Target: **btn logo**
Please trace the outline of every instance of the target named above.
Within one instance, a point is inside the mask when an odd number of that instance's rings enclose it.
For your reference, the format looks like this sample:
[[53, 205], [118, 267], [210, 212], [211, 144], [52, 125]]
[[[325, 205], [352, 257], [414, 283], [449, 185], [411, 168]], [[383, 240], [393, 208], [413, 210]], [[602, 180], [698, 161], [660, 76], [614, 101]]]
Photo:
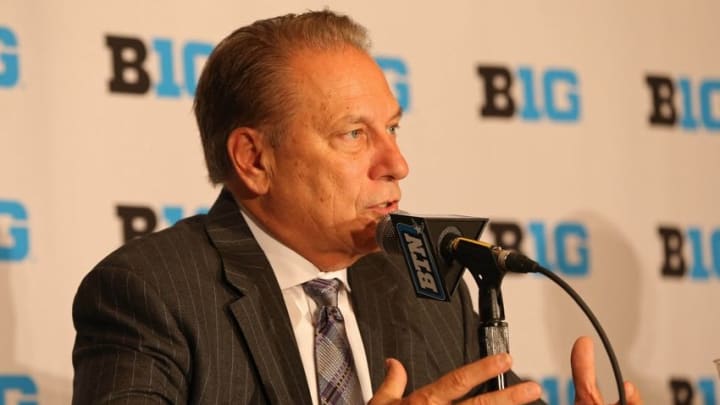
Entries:
[[21, 202], [13, 200], [4, 200], [0, 199], [0, 262], [5, 261], [10, 261], [12, 262], [21, 261], [28, 256], [30, 248], [29, 229], [27, 224], [28, 216], [27, 210]]
[[438, 300], [446, 300], [445, 294], [443, 290], [439, 288], [440, 282], [440, 277], [438, 268], [432, 256], [428, 251], [429, 244], [422, 230], [410, 225], [399, 222], [396, 226], [397, 232], [400, 238], [402, 248], [410, 274], [412, 280], [415, 285], [416, 293]]
[[17, 36], [15, 34], [9, 27], [0, 25], [0, 89], [5, 88], [11, 88], [16, 86], [19, 81], [19, 56], [17, 52], [18, 44]]
[[[713, 276], [720, 279], [720, 228], [711, 229], [705, 233], [698, 227], [689, 227], [685, 229], [673, 226], [660, 226], [657, 231], [661, 239], [663, 252], [663, 261], [661, 267], [661, 273], [663, 277], [688, 277], [694, 280], [707, 280]], [[711, 266], [705, 263], [705, 247], [710, 249], [712, 261]], [[685, 242], [688, 242], [691, 254], [689, 258], [685, 256]]]
[[[149, 206], [141, 206], [119, 205], [116, 208], [116, 214], [120, 219], [122, 223], [122, 234], [123, 242], [152, 233], [158, 228], [158, 218], [162, 218], [166, 226], [171, 226], [180, 220], [185, 216], [185, 211], [181, 206], [175, 205], [163, 205], [158, 214]], [[199, 208], [193, 213], [198, 214], [202, 214], [207, 212], [208, 208]]]
[[525, 228], [516, 222], [491, 222], [488, 226], [494, 240], [494, 244], [506, 249], [510, 249], [524, 252], [523, 243], [527, 235], [533, 240], [534, 255], [529, 255], [542, 266], [555, 272], [570, 277], [587, 277], [590, 272], [590, 250], [588, 246], [588, 231], [583, 224], [576, 222], [559, 222], [554, 227], [540, 221], [530, 221]]
[[714, 378], [707, 377], [703, 377], [694, 381], [684, 378], [672, 378], [669, 382], [669, 387], [672, 397], [672, 405], [693, 405], [697, 404], [708, 405], [716, 405], [716, 391]]
[[375, 59], [379, 66], [385, 74], [386, 78], [392, 89], [398, 101], [398, 103], [404, 112], [410, 111], [410, 95], [409, 72], [406, 64], [402, 59], [395, 57], [376, 56]]
[[[110, 49], [112, 60], [112, 77], [108, 83], [110, 92], [125, 94], [147, 94], [151, 89], [151, 84], [155, 84], [153, 91], [158, 97], [167, 98], [180, 98], [184, 94], [190, 96], [194, 95], [201, 66], [200, 65], [211, 52], [213, 48], [212, 44], [204, 42], [190, 41], [179, 44], [168, 38], [156, 38], [151, 41], [150, 47], [156, 56], [158, 64], [155, 68], [156, 80], [151, 80], [151, 73], [145, 63], [148, 58], [148, 47], [142, 39], [133, 37], [106, 35], [105, 40], [106, 46]], [[183, 83], [179, 81], [175, 71], [176, 62], [175, 47], [181, 48], [179, 61], [182, 68]]]
[[37, 405], [38, 403], [35, 397], [38, 393], [37, 387], [33, 379], [27, 375], [0, 375], [0, 405], [10, 404], [25, 405]]
[[[561, 123], [573, 123], [579, 121], [581, 114], [581, 101], [578, 76], [573, 70], [565, 68], [549, 68], [537, 73], [532, 67], [522, 66], [513, 71], [509, 67], [500, 65], [477, 65], [477, 71], [484, 93], [484, 98], [480, 111], [480, 116], [486, 118], [511, 118], [517, 115], [521, 120], [532, 122], [544, 120]], [[513, 91], [516, 84], [520, 87], [518, 92]], [[537, 80], [541, 88], [537, 88]]]
[[676, 79], [665, 75], [647, 75], [645, 81], [649, 89], [652, 104], [648, 120], [650, 125], [657, 126], [671, 127], [679, 125], [681, 129], [692, 131], [703, 127], [710, 131], [720, 131], [720, 90], [720, 79], [701, 79], [694, 82], [688, 77], [682, 75]]

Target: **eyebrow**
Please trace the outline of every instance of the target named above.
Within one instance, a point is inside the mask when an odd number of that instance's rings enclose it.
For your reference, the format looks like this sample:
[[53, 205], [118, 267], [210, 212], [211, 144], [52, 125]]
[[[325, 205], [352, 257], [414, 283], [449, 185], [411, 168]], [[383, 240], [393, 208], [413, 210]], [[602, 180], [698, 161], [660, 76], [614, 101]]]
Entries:
[[404, 112], [402, 107], [400, 106], [399, 105], [397, 112], [392, 116], [390, 120], [395, 120], [400, 119], [403, 115]]
[[[364, 116], [360, 115], [349, 115], [339, 121], [344, 121], [348, 123], [364, 123], [368, 120]], [[402, 116], [404, 111], [403, 111], [402, 107], [398, 107], [398, 110], [390, 117], [388, 121], [392, 121], [400, 119]]]

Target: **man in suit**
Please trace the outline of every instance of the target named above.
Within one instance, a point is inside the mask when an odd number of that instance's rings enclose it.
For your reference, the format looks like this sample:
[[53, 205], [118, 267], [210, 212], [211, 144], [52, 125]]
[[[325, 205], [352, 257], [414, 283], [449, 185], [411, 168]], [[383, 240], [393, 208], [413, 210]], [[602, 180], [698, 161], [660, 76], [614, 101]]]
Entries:
[[[315, 302], [305, 286], [314, 279], [336, 280], [342, 339], [352, 352], [330, 363], [347, 365], [342, 377], [358, 394], [349, 403], [449, 403], [470, 395], [466, 403], [520, 404], [538, 400], [541, 388], [533, 382], [520, 382], [504, 390], [475, 397], [474, 386], [510, 369], [510, 356], [502, 355], [479, 359], [475, 318], [466, 288], [462, 285], [450, 303], [417, 300], [405, 273], [378, 254], [374, 236], [377, 220], [398, 208], [400, 196], [399, 182], [409, 171], [396, 142], [402, 113], [381, 71], [367, 52], [368, 42], [364, 29], [346, 17], [325, 11], [262, 20], [234, 32], [217, 46], [205, 65], [196, 93], [195, 109], [211, 181], [224, 189], [208, 214], [187, 219], [166, 230], [126, 244], [99, 263], [82, 282], [72, 309], [77, 335], [73, 356], [75, 371], [74, 404], [116, 403], [304, 404], [323, 403], [328, 390], [341, 390], [340, 385], [329, 388], [320, 358], [315, 359], [318, 315], [326, 306]], [[580, 402], [592, 404], [602, 403], [594, 383], [592, 349], [584, 339], [573, 350], [573, 367]], [[642, 403], [635, 389], [628, 384], [630, 404]]]

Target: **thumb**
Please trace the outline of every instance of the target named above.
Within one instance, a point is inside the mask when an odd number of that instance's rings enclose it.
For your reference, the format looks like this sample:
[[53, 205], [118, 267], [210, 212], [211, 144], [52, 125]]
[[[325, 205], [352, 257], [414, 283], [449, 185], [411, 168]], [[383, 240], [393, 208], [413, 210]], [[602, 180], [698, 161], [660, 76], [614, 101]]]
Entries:
[[407, 384], [407, 374], [402, 364], [397, 359], [389, 358], [385, 360], [386, 370], [386, 375], [384, 380], [370, 401], [368, 405], [383, 405], [395, 403], [401, 399]]

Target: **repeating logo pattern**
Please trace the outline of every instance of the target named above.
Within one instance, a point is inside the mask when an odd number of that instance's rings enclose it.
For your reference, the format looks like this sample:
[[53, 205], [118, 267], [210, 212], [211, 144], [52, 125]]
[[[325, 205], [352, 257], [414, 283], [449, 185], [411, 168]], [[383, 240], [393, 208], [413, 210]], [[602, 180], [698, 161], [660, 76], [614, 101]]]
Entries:
[[16, 33], [9, 27], [0, 25], [0, 90], [7, 88], [12, 88], [18, 85], [20, 76], [20, 57], [18, 51], [19, 47], [19, 43]]

